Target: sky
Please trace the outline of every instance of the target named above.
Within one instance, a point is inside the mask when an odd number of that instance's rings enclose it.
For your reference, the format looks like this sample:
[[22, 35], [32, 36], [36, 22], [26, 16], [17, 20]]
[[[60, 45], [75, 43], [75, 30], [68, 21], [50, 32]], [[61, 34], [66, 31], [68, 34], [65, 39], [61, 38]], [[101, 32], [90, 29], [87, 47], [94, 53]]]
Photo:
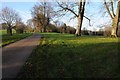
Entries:
[[[85, 16], [89, 17], [91, 20], [91, 26], [89, 26], [89, 22], [88, 20], [84, 18], [82, 28], [84, 28], [84, 27], [88, 29], [89, 30], [98, 30], [100, 25], [110, 23], [110, 19], [108, 15], [104, 15], [103, 17], [103, 13], [99, 11], [102, 10], [103, 12], [101, 4], [103, 3], [101, 2], [90, 2], [88, 3], [87, 4], [85, 11]], [[18, 12], [21, 17], [22, 17], [22, 20], [25, 24], [27, 20], [32, 18], [31, 15], [31, 11], [32, 7], [36, 4], [37, 0], [28, 0], [30, 1], [26, 0], [22, 0], [20, 1], [14, 0], [1, 0], [2, 2], [0, 4], [0, 9], [6, 7], [12, 8], [13, 9]], [[59, 21], [62, 22], [66, 23], [66, 24], [75, 28], [77, 27], [77, 19], [70, 20], [70, 19], [73, 15], [69, 13], [67, 14], [65, 14], [67, 15], [61, 18], [59, 18]]]
[[31, 10], [35, 3], [36, 2], [6, 2], [2, 3], [2, 5], [3, 9], [4, 7], [8, 7], [14, 10], [19, 13], [19, 14], [22, 18], [23, 22], [25, 22], [29, 19], [31, 19]]

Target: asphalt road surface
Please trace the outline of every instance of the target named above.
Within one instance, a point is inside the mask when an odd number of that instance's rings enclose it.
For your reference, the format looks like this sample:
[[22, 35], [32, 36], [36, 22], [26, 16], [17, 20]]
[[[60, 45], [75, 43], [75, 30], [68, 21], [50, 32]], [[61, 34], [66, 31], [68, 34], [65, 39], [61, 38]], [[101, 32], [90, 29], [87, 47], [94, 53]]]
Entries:
[[40, 36], [39, 34], [33, 34], [33, 35], [29, 37], [16, 42], [6, 46], [2, 48], [2, 78], [3, 80], [8, 79], [12, 79], [16, 78], [17, 75], [27, 59], [30, 55], [35, 47], [39, 44]]

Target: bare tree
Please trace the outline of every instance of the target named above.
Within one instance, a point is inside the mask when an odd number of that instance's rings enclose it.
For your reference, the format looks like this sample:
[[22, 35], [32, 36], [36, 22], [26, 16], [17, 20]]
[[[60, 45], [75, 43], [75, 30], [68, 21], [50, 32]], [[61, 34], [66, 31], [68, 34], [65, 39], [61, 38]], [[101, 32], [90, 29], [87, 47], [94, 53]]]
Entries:
[[32, 13], [33, 18], [33, 22], [35, 25], [38, 24], [36, 25], [40, 27], [40, 32], [42, 29], [44, 33], [46, 30], [47, 25], [49, 25], [51, 17], [52, 9], [52, 8], [49, 2], [47, 2], [43, 1], [45, 2], [40, 2], [40, 3], [35, 5], [33, 8]]
[[5, 7], [5, 9], [4, 7], [0, 13], [0, 19], [7, 24], [7, 34], [11, 36], [12, 34], [12, 29], [17, 20], [19, 20], [19, 15], [13, 10], [7, 7]]
[[120, 0], [118, 0], [116, 12], [116, 14], [114, 8], [115, 10], [115, 8], [113, 4], [115, 0], [109, 0], [109, 2], [106, 2], [106, 0], [103, 0], [105, 8], [106, 8], [107, 12], [109, 15], [112, 21], [112, 29], [111, 36], [117, 37], [118, 35], [117, 36], [118, 26], [120, 15]]
[[[73, 20], [75, 18], [77, 18], [78, 22], [78, 24], [77, 29], [75, 34], [77, 35], [75, 36], [81, 36], [81, 30], [83, 21], [83, 17], [84, 17], [89, 20], [90, 23], [90, 19], [84, 15], [85, 10], [86, 0], [78, 0], [78, 2], [77, 3], [73, 3], [70, 5], [68, 5], [62, 2], [62, 4], [61, 4], [58, 2], [57, 2], [62, 9], [62, 10], [72, 12], [70, 13], [74, 14]], [[74, 8], [77, 4], [78, 7], [78, 11], [76, 12]], [[69, 4], [69, 3], [68, 2], [68, 4]]]
[[20, 19], [18, 20], [17, 20], [14, 28], [16, 31], [16, 33], [20, 34], [24, 33], [25, 27], [26, 26]]

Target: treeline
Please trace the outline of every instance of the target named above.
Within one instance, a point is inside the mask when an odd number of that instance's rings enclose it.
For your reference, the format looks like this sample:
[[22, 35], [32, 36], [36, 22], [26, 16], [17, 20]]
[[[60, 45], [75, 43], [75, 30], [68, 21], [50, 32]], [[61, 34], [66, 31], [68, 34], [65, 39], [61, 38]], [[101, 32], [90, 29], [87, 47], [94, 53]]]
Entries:
[[[34, 26], [27, 24], [26, 26], [24, 23], [20, 23], [18, 24], [14, 26], [13, 25], [13, 29], [17, 32], [16, 33], [20, 34], [25, 32], [52, 32], [61, 33], [65, 34], [63, 33], [75, 34], [76, 29], [72, 27], [68, 26], [65, 25], [67, 24], [60, 25], [62, 26], [57, 26], [53, 24], [50, 24], [46, 26], [46, 30], [44, 31], [41, 29], [40, 30], [40, 26]], [[2, 29], [1, 27], [2, 30], [7, 30], [7, 26], [9, 26], [5, 23], [0, 24], [2, 25]]]
[[[82, 35], [91, 35], [95, 36], [93, 35], [98, 36], [102, 36], [113, 37], [111, 36], [112, 32], [112, 27], [108, 26], [103, 29], [101, 29], [97, 31], [92, 31], [85, 29], [84, 28], [81, 32]], [[120, 36], [120, 30], [119, 28], [117, 34], [119, 38]]]
[[[69, 26], [68, 27], [65, 23], [59, 26], [57, 26], [53, 24], [50, 23], [47, 27], [46, 25], [46, 31], [45, 32], [50, 32], [62, 33], [62, 34], [66, 33], [71, 34], [75, 34], [76, 30], [74, 27]], [[42, 31], [42, 28], [40, 31], [40, 26], [33, 26], [29, 24], [25, 25], [25, 24], [21, 22], [21, 23], [15, 25], [13, 28], [16, 32], [16, 33], [20, 34], [26, 32], [24, 33], [29, 32], [43, 32], [45, 31]], [[105, 36], [110, 37], [112, 32], [112, 27], [108, 26], [107, 26], [103, 29], [98, 30], [100, 31], [91, 31], [84, 28], [81, 32], [82, 35], [86, 35], [101, 36]], [[5, 23], [1, 23], [2, 27], [1, 29], [4, 30], [8, 29], [7, 28], [7, 24]], [[119, 37], [120, 35], [120, 30], [119, 28], [117, 35], [118, 34]]]
[[[63, 33], [75, 34], [76, 29], [75, 28], [70, 26], [66, 26], [65, 22], [63, 25], [59, 26], [53, 25], [55, 24], [50, 24], [46, 26], [46, 28], [45, 32], [53, 32], [61, 33], [65, 34]], [[41, 30], [38, 31], [38, 28], [37, 30], [35, 26], [34, 31], [34, 32], [41, 32], [39, 31], [43, 32], [45, 31]]]
[[[19, 34], [24, 33], [27, 28], [27, 27], [24, 23], [20, 22], [18, 23], [16, 23], [13, 27], [12, 25], [12, 29], [14, 29], [18, 35]], [[0, 25], [2, 26], [1, 30], [7, 30], [8, 28], [8, 24], [4, 23], [1, 23]], [[7, 33], [8, 33], [8, 32], [7, 31]]]

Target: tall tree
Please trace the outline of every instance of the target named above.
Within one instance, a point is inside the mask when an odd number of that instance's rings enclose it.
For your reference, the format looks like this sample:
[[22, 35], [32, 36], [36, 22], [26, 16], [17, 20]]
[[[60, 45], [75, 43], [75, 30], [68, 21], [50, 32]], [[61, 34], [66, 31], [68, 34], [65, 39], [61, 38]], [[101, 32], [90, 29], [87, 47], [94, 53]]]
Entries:
[[[51, 16], [52, 8], [50, 5], [50, 3], [48, 2], [42, 1], [44, 2], [39, 2], [41, 3], [37, 4], [34, 6], [32, 11], [33, 21], [34, 24], [37, 24], [37, 26], [41, 27], [39, 28], [43, 30], [44, 33], [46, 30], [47, 25], [50, 23]], [[41, 31], [41, 30], [40, 30], [40, 31]]]
[[[83, 17], [84, 17], [90, 21], [90, 19], [84, 15], [85, 10], [86, 0], [78, 0], [77, 4], [78, 8], [77, 14], [74, 8], [76, 6], [75, 4], [77, 3], [72, 3], [70, 6], [64, 3], [60, 4], [61, 3], [57, 2], [59, 5], [63, 10], [71, 12], [73, 15], [74, 13], [74, 17], [72, 18], [77, 18], [78, 23], [76, 33], [75, 32], [76, 36], [81, 36], [81, 30], [83, 21]], [[75, 6], [73, 6], [74, 4]], [[69, 4], [69, 3], [68, 2], [68, 4]]]
[[115, 10], [115, 8], [113, 4], [115, 0], [109, 0], [109, 2], [106, 2], [106, 0], [103, 0], [105, 8], [106, 8], [107, 12], [109, 15], [112, 21], [112, 31], [111, 36], [117, 37], [118, 35], [117, 36], [118, 26], [120, 15], [120, 0], [118, 0], [116, 12], [116, 14], [114, 8]]
[[19, 20], [20, 17], [19, 16], [17, 12], [7, 7], [6, 7], [1, 10], [3, 11], [0, 11], [0, 19], [7, 24], [7, 34], [11, 36], [12, 34], [12, 29], [15, 24], [17, 20]]

